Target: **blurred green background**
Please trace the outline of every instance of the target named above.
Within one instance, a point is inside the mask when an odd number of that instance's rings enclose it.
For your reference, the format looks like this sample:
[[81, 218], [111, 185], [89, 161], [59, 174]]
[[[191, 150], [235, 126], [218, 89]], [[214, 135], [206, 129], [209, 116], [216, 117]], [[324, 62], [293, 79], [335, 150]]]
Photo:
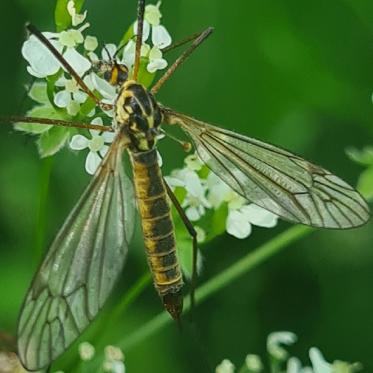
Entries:
[[[359, 147], [373, 143], [373, 105], [370, 98], [373, 88], [372, 60], [373, 54], [373, 2], [369, 0], [317, 0], [310, 2], [267, 0], [226, 1], [214, 0], [163, 0], [163, 22], [176, 40], [208, 26], [215, 26], [215, 33], [162, 90], [157, 98], [169, 106], [207, 121], [283, 146], [333, 171], [355, 185], [361, 169], [346, 157], [344, 150], [349, 145]], [[264, 353], [267, 333], [278, 330], [291, 330], [299, 336], [299, 341], [290, 351], [305, 360], [310, 346], [318, 346], [329, 361], [339, 358], [348, 361], [362, 361], [367, 372], [373, 372], [373, 226], [372, 222], [362, 228], [349, 231], [319, 231], [290, 247], [215, 295], [196, 309], [194, 332], [187, 325], [181, 335], [173, 323], [129, 350], [124, 350], [128, 372], [173, 372], [210, 371], [224, 358], [229, 358], [239, 367], [247, 353]], [[85, 155], [62, 151], [52, 161], [40, 161], [32, 138], [13, 131], [11, 126], [0, 126], [0, 330], [13, 335], [21, 302], [37, 265], [35, 251], [36, 241], [50, 242], [89, 179], [83, 170]], [[25, 110], [23, 85], [29, 82], [20, 51], [25, 34], [24, 23], [30, 20], [42, 30], [53, 30], [54, 0], [13, 0], [0, 2], [0, 115], [19, 114]], [[89, 33], [98, 36], [102, 42], [117, 42], [135, 17], [135, 0], [87, 0], [86, 6], [91, 27]], [[205, 269], [199, 281], [204, 282], [259, 245], [289, 227], [282, 222], [275, 230], [255, 228], [253, 235], [243, 241], [225, 236], [204, 247]], [[108, 333], [107, 343], [113, 344], [160, 312], [162, 308], [155, 291], [150, 286]], [[116, 304], [134, 282], [147, 270], [139, 233], [130, 251], [128, 263], [107, 308]], [[36, 234], [43, 171], [52, 167], [44, 238]], [[182, 165], [183, 154], [175, 144], [165, 140], [161, 146], [165, 164], [165, 173]], [[66, 368], [64, 357], [56, 367]], [[69, 356], [77, 356], [75, 346]]]

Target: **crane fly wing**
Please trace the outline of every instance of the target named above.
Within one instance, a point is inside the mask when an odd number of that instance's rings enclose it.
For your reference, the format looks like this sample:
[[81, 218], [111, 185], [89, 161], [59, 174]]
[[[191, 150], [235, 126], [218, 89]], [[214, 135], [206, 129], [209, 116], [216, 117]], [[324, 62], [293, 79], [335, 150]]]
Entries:
[[56, 237], [35, 277], [24, 302], [18, 325], [18, 351], [22, 362], [27, 369], [32, 371], [42, 369], [66, 350], [88, 325], [104, 304], [123, 266], [134, 225], [134, 196], [132, 183], [124, 172], [122, 160], [123, 148], [115, 140], [105, 159]]
[[369, 218], [369, 208], [363, 198], [355, 189], [339, 178], [328, 171], [305, 160], [289, 152], [269, 144], [223, 129], [211, 125], [179, 113], [163, 108], [166, 122], [179, 125], [190, 137], [201, 160], [218, 176], [235, 191], [249, 201], [289, 221], [317, 227], [344, 229], [359, 226], [367, 222]]

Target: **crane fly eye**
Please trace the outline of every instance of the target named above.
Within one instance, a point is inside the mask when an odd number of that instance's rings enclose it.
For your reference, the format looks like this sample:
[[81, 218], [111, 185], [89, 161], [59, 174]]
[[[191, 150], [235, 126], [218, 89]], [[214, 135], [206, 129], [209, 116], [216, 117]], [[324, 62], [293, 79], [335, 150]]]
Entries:
[[119, 84], [123, 84], [128, 78], [128, 70], [126, 66], [122, 65], [120, 65], [118, 69], [117, 83]]
[[110, 70], [108, 70], [104, 72], [103, 76], [104, 80], [108, 81], [109, 82], [111, 81], [112, 73], [112, 71]]

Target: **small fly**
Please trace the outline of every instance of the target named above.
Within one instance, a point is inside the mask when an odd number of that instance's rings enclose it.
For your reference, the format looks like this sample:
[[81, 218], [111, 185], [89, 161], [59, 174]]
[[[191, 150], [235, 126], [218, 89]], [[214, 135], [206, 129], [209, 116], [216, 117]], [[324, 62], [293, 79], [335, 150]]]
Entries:
[[[43, 34], [30, 24], [27, 29], [44, 44], [96, 104], [105, 110], [114, 109], [116, 126], [115, 139], [96, 173], [54, 240], [34, 279], [23, 304], [18, 325], [18, 352], [23, 365], [30, 371], [43, 369], [64, 352], [92, 321], [106, 301], [123, 266], [133, 231], [135, 207], [135, 200], [141, 219], [146, 253], [156, 289], [166, 309], [174, 319], [179, 319], [182, 311], [182, 294], [183, 280], [177, 256], [174, 227], [170, 210], [170, 201], [174, 204], [193, 239], [194, 274], [197, 255], [196, 233], [172, 191], [164, 179], [157, 161], [157, 139], [161, 133], [161, 125], [179, 126], [189, 137], [201, 160], [219, 177], [243, 198], [291, 222], [322, 228], [346, 229], [361, 226], [369, 220], [369, 207], [359, 192], [330, 172], [280, 148], [228, 130], [219, 128], [168, 108], [156, 101], [155, 94], [187, 58], [212, 32], [212, 27], [168, 48], [191, 42], [189, 46], [150, 90], [138, 82], [144, 14], [145, 0], [139, 0], [135, 61], [133, 71], [117, 62], [114, 56], [111, 62], [98, 62], [95, 67], [110, 84], [118, 87], [118, 94], [114, 105], [103, 104]], [[115, 131], [111, 127], [43, 118], [9, 117], [8, 122], [26, 122], [96, 129], [102, 131]], [[128, 152], [133, 172], [133, 182], [125, 175], [122, 158], [124, 152]]]

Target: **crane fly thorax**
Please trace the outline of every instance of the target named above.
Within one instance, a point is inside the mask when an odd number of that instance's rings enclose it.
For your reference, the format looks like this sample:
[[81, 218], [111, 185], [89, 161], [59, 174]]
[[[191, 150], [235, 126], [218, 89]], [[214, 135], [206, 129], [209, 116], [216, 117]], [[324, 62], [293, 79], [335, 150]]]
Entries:
[[135, 151], [147, 151], [154, 148], [159, 132], [162, 119], [162, 114], [160, 109], [154, 98], [148, 90], [142, 85], [133, 81], [127, 81], [121, 86], [115, 106], [115, 116], [117, 124], [121, 127], [125, 134], [129, 137], [132, 146]]

